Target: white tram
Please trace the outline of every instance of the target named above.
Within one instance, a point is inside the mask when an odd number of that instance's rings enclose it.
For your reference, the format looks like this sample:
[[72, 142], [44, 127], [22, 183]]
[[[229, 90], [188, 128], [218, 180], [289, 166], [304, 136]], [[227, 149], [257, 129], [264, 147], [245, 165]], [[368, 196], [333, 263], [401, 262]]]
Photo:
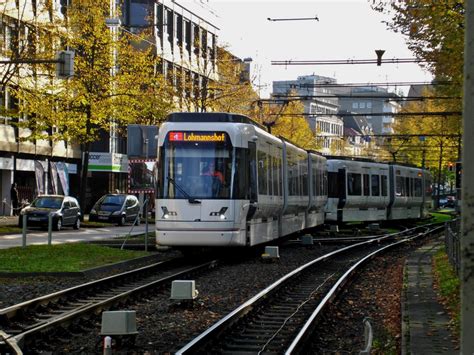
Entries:
[[156, 237], [158, 245], [182, 246], [250, 246], [267, 242], [292, 233], [324, 223], [324, 209], [327, 199], [327, 160], [318, 153], [304, 150], [285, 140], [271, 135], [246, 116], [224, 113], [175, 113], [168, 116], [168, 120], [160, 127], [158, 141], [158, 161], [156, 195]]

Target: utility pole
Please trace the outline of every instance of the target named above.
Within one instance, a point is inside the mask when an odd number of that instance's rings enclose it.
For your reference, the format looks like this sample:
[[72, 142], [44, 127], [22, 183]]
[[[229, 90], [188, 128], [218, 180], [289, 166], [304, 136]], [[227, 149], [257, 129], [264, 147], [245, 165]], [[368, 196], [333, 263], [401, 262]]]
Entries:
[[[474, 353], [474, 338], [471, 333], [474, 328], [474, 192], [474, 165], [472, 161], [474, 154], [474, 145], [472, 144], [464, 144], [462, 158], [463, 169], [462, 190], [462, 207], [461, 212], [462, 220], [461, 247], [461, 354], [470, 354]], [[474, 87], [474, 0], [465, 0], [465, 33], [464, 66], [463, 132], [463, 142], [467, 143], [474, 135]], [[468, 157], [471, 157], [470, 161], [468, 161]]]

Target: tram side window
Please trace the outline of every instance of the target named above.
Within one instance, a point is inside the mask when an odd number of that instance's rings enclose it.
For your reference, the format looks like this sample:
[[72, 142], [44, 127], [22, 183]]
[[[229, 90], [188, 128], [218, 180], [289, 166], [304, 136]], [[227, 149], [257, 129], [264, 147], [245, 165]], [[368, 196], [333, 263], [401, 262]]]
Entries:
[[258, 169], [258, 188], [259, 194], [263, 195], [267, 195], [268, 194], [267, 185], [268, 179], [267, 172], [266, 155], [263, 151], [258, 151], [257, 153]]
[[380, 180], [379, 175], [371, 175], [371, 186], [372, 192], [371, 190], [372, 196], [379, 196], [380, 194]]
[[308, 173], [308, 166], [307, 159], [305, 158], [300, 160], [301, 166], [301, 172], [302, 172], [301, 176], [302, 184], [302, 188], [300, 191], [300, 195], [303, 196], [308, 196], [308, 178], [309, 180]]
[[421, 197], [422, 195], [422, 180], [419, 178], [415, 178], [414, 185], [414, 195], [417, 197]]
[[289, 182], [290, 186], [289, 191], [289, 195], [294, 196], [300, 195], [299, 194], [299, 180], [298, 167], [297, 162], [294, 156], [289, 156], [288, 159], [288, 164]]
[[337, 172], [336, 172], [328, 172], [328, 197], [331, 198], [338, 198], [339, 196], [338, 174]]
[[347, 176], [348, 195], [360, 196], [362, 192], [361, 184], [362, 180], [361, 174], [353, 173], [348, 173]]
[[396, 184], [395, 195], [398, 196], [406, 196], [405, 191], [405, 181], [404, 177], [398, 176], [396, 178]]
[[278, 188], [278, 196], [282, 196], [283, 194], [283, 190], [282, 186], [283, 182], [282, 167], [282, 155], [281, 150], [279, 150], [279, 154], [277, 160], [276, 159], [277, 165], [277, 167], [276, 168], [278, 172], [278, 178], [277, 182]]
[[432, 181], [430, 177], [427, 177], [425, 181], [425, 196], [428, 198], [430, 198], [432, 194]]
[[297, 193], [295, 193], [299, 196], [300, 196], [302, 192], [303, 176], [303, 166], [301, 165], [301, 161], [298, 161], [297, 159]]
[[250, 199], [250, 179], [249, 158], [248, 149], [238, 148], [236, 149], [233, 190], [231, 197], [233, 199]]
[[381, 177], [382, 196], [387, 196], [388, 189], [387, 182], [387, 176], [383, 175]]
[[370, 194], [370, 175], [368, 174], [363, 174], [363, 184], [364, 196], [369, 196]]
[[322, 187], [323, 195], [327, 195], [328, 191], [328, 173], [329, 172], [325, 171], [323, 173], [323, 179], [322, 183], [323, 183]]
[[319, 183], [320, 179], [319, 172], [317, 168], [316, 162], [313, 162], [312, 169], [312, 180], [313, 196], [319, 196], [320, 194], [319, 187]]
[[269, 177], [268, 184], [268, 193], [269, 195], [273, 195], [274, 194], [273, 189], [274, 173], [273, 162], [273, 158], [271, 155], [267, 155], [267, 164], [268, 170], [267, 168], [267, 173]]

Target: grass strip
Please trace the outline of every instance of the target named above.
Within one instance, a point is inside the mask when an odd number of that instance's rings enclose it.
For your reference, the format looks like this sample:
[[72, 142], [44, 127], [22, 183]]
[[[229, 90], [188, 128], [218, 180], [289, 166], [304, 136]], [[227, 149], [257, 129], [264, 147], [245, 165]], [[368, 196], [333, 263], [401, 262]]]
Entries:
[[19, 247], [0, 250], [0, 272], [76, 272], [95, 267], [105, 265], [139, 257], [149, 255], [147, 252], [139, 251], [122, 250], [95, 245], [79, 243], [69, 243], [54, 245], [32, 245], [25, 248]]
[[430, 213], [433, 218], [430, 222], [431, 223], [445, 222], [450, 221], [453, 217], [452, 215], [444, 213], [430, 212], [432, 213]]
[[450, 263], [444, 247], [435, 254], [433, 261], [433, 266], [435, 281], [435, 287], [441, 302], [450, 314], [452, 327], [455, 334], [459, 337], [460, 331], [460, 281], [455, 272], [454, 269]]

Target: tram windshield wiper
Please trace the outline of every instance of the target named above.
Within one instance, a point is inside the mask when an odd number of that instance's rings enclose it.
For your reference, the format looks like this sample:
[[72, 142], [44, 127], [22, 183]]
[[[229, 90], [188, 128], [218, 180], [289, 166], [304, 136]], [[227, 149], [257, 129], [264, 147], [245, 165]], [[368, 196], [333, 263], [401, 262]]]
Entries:
[[201, 201], [194, 198], [189, 195], [175, 180], [169, 176], [166, 178], [174, 185], [176, 189], [182, 193], [188, 200], [189, 203], [196, 204], [200, 204], [201, 202]]

